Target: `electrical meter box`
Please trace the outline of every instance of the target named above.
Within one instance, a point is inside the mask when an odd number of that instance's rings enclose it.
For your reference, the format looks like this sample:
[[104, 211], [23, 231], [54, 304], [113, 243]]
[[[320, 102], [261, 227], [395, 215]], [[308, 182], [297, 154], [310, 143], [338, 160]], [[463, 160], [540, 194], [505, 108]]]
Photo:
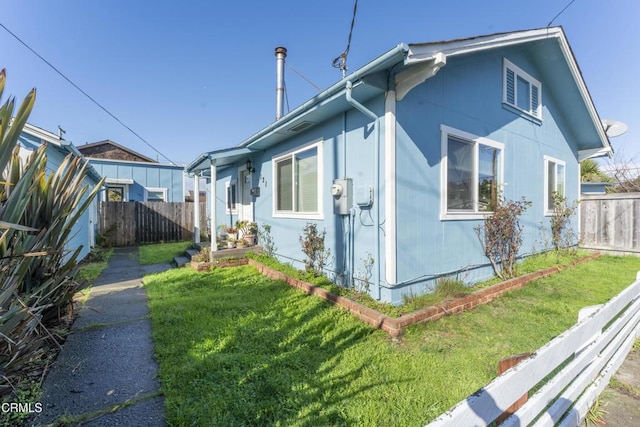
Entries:
[[353, 187], [351, 178], [345, 178], [343, 179], [335, 179], [331, 187], [331, 193], [333, 197], [334, 205], [334, 214], [339, 215], [349, 215], [349, 210], [352, 206], [352, 200]]

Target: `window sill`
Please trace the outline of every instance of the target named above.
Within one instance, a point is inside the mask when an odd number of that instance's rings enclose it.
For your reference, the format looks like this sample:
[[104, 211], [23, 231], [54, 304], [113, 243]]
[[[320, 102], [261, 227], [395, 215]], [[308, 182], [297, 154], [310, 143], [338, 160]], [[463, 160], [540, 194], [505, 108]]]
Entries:
[[323, 220], [324, 218], [321, 213], [307, 213], [285, 212], [273, 212], [272, 215], [273, 218], [301, 219]]
[[503, 101], [502, 105], [504, 109], [518, 115], [523, 118], [531, 122], [540, 126], [542, 125], [542, 119], [531, 114], [525, 111], [504, 102]]
[[440, 213], [440, 221], [463, 220], [482, 220], [494, 213], [493, 212], [479, 213], [474, 213], [468, 212], [470, 213]]

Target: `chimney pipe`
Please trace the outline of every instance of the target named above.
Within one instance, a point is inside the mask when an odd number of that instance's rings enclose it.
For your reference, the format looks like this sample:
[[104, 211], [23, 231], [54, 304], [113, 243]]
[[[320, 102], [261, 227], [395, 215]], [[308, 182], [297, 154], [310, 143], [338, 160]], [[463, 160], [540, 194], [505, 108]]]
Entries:
[[277, 67], [276, 68], [276, 120], [279, 120], [284, 114], [284, 65], [287, 52], [287, 49], [283, 47], [276, 47], [275, 49], [276, 63]]

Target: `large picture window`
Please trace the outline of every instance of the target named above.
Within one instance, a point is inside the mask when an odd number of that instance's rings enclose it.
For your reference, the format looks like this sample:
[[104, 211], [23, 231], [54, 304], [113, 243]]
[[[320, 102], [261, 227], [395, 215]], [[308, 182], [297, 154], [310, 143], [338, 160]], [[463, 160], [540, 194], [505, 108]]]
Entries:
[[289, 216], [318, 216], [320, 212], [321, 193], [320, 189], [321, 147], [318, 143], [273, 159], [274, 177], [274, 215]]
[[565, 198], [565, 162], [546, 156], [544, 157], [545, 167], [545, 193], [544, 197], [545, 201], [545, 214], [552, 214], [554, 209], [554, 192]]
[[442, 219], [465, 219], [481, 217], [485, 214], [492, 212], [497, 204], [502, 176], [502, 162], [503, 144], [450, 128], [442, 125], [442, 210], [441, 215]]

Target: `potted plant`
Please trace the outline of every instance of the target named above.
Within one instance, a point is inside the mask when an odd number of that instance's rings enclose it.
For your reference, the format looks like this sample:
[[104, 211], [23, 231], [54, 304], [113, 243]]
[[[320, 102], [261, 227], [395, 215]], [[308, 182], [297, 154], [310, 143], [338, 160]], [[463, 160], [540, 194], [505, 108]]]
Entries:
[[256, 223], [248, 221], [243, 220], [243, 221], [236, 221], [236, 227], [241, 234], [241, 236], [246, 242], [248, 246], [254, 245], [257, 231], [258, 228]]
[[236, 243], [236, 239], [232, 237], [228, 237], [226, 241], [227, 247], [229, 249], [231, 249], [235, 247]]
[[228, 226], [227, 225], [226, 230], [228, 237], [235, 239], [233, 240], [237, 239], [238, 235], [238, 230], [232, 226]]

